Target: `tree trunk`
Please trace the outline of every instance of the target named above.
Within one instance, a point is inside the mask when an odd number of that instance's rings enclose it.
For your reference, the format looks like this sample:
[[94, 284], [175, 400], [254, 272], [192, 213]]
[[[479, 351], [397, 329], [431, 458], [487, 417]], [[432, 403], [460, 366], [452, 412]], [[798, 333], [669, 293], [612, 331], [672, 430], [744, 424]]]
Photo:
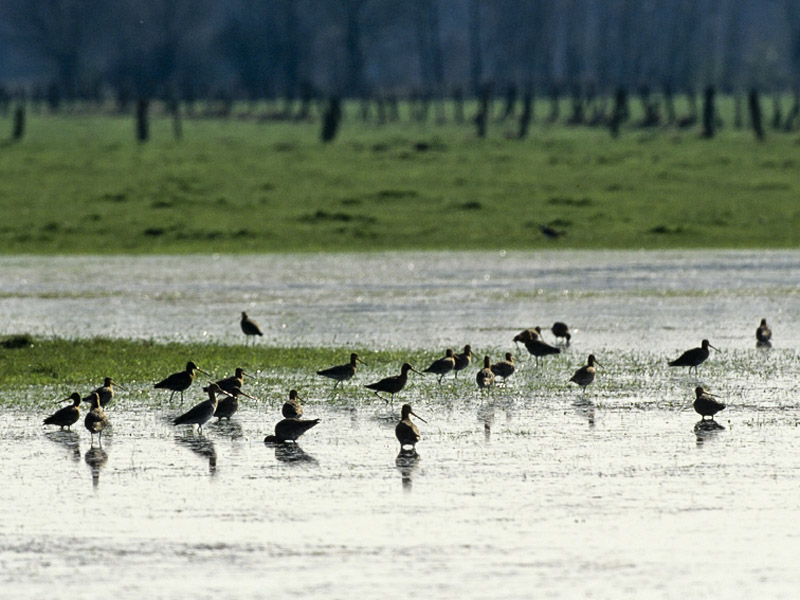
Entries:
[[762, 116], [758, 92], [755, 88], [752, 88], [749, 94], [749, 108], [752, 127], [756, 137], [759, 141], [763, 140], [765, 136], [762, 123]]
[[703, 124], [702, 137], [706, 139], [710, 139], [714, 137], [716, 120], [714, 102], [715, 91], [713, 86], [708, 86], [705, 90], [704, 94], [703, 111], [703, 115], [702, 120]]
[[12, 137], [13, 141], [18, 141], [22, 139], [24, 135], [25, 125], [25, 106], [21, 104], [14, 110], [14, 115]]
[[138, 99], [136, 107], [136, 139], [140, 142], [146, 142], [149, 138], [149, 130], [148, 113], [149, 101], [145, 99]]

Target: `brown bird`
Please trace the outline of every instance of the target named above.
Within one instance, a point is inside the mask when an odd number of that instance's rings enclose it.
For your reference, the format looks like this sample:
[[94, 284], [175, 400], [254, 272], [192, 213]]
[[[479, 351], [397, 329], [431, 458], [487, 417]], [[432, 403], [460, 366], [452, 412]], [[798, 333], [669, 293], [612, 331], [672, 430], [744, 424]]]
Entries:
[[72, 424], [76, 423], [80, 417], [80, 405], [82, 401], [80, 394], [75, 392], [66, 400], [72, 400], [73, 404], [63, 407], [48, 417], [43, 420], [43, 424], [50, 425], [58, 425], [62, 430], [66, 427], [69, 431]]
[[469, 366], [472, 356], [472, 352], [471, 347], [468, 343], [464, 348], [462, 352], [454, 354], [454, 368], [453, 368], [456, 379], [459, 373], [458, 372], [463, 370]]
[[707, 415], [713, 420], [715, 414], [726, 408], [725, 404], [715, 400], [716, 396], [708, 392], [701, 386], [697, 386], [695, 389], [696, 398], [693, 402], [693, 407], [695, 411], [703, 417], [703, 421]]
[[503, 383], [505, 383], [506, 379], [512, 375], [515, 371], [514, 359], [512, 353], [505, 353], [505, 360], [494, 364], [490, 367], [493, 374], [503, 378]]
[[594, 380], [596, 375], [596, 370], [595, 365], [601, 366], [593, 354], [589, 354], [586, 365], [580, 368], [574, 373], [570, 380], [571, 381], [582, 387], [584, 392], [587, 386], [591, 384]]
[[476, 375], [476, 383], [480, 389], [488, 388], [494, 384], [495, 378], [491, 368], [491, 363], [490, 358], [488, 355], [484, 357], [484, 366]]
[[357, 369], [357, 363], [366, 364], [360, 359], [356, 353], [351, 353], [349, 363], [338, 365], [325, 369], [317, 371], [318, 375], [324, 376], [335, 380], [334, 390], [342, 382], [351, 379], [354, 375]]
[[541, 339], [541, 328], [538, 326], [532, 329], [526, 329], [517, 334], [513, 339], [514, 343], [518, 346], [519, 342], [525, 344], [529, 342], [534, 340]]
[[241, 318], [240, 325], [243, 332], [246, 336], [246, 343], [252, 337], [255, 343], [255, 336], [263, 336], [262, 330], [256, 322], [248, 317], [247, 313], [243, 311], [241, 314]]
[[275, 435], [270, 435], [265, 437], [264, 442], [270, 444], [278, 444], [285, 443], [289, 441], [295, 442], [302, 435], [311, 428], [315, 426], [319, 423], [319, 419], [307, 420], [303, 420], [295, 418], [286, 418], [275, 424]]
[[443, 377], [455, 368], [455, 360], [453, 350], [448, 348], [446, 351], [446, 356], [436, 360], [427, 368], [422, 371], [424, 372], [439, 375], [438, 383], [441, 383]]
[[233, 388], [237, 388], [241, 389], [243, 385], [245, 375], [250, 376], [244, 369], [237, 367], [234, 375], [224, 379], [215, 382], [222, 390], [231, 392]]
[[289, 399], [282, 405], [282, 415], [288, 419], [297, 419], [301, 417], [303, 413], [303, 409], [300, 402], [302, 399], [296, 390], [292, 389], [289, 393]]
[[115, 382], [110, 377], [106, 377], [102, 386], [96, 389], [95, 392], [99, 395], [101, 406], [103, 408], [109, 404], [113, 398], [114, 394], [113, 386], [117, 386], [123, 389], [124, 388]]
[[405, 403], [401, 409], [401, 419], [396, 426], [395, 430], [396, 438], [401, 443], [401, 452], [404, 446], [410, 446], [415, 447], [415, 445], [420, 439], [420, 433], [418, 427], [410, 420], [410, 415], [413, 415], [427, 424], [427, 422], [413, 412], [411, 405]]
[[392, 401], [394, 395], [400, 392], [406, 385], [408, 377], [408, 370], [420, 374], [417, 370], [412, 367], [409, 363], [404, 363], [401, 368], [401, 373], [395, 376], [391, 376], [374, 383], [368, 384], [364, 387], [374, 390], [375, 395], [388, 402], [389, 400], [379, 394], [382, 392], [390, 394]]
[[178, 372], [171, 375], [154, 385], [154, 388], [167, 389], [172, 391], [170, 398], [171, 401], [176, 391], [181, 393], [181, 402], [183, 402], [183, 391], [187, 389], [193, 381], [196, 370], [210, 376], [210, 374], [199, 368], [193, 361], [188, 361], [185, 371]]
[[767, 324], [766, 319], [762, 319], [760, 324], [756, 331], [757, 347], [764, 348], [771, 347], [771, 341], [772, 332], [770, 328]]
[[[217, 417], [219, 422], [223, 417], [230, 421], [230, 417], [238, 411], [238, 398], [240, 395], [250, 399], [256, 400], [257, 399], [241, 391], [241, 390], [238, 386], [234, 386], [228, 390], [225, 390], [220, 387], [221, 392], [226, 392], [231, 395], [220, 399], [218, 398], [216, 409], [213, 416]], [[209, 386], [203, 388], [203, 391], [208, 392]]]
[[108, 424], [108, 419], [101, 406], [99, 394], [93, 391], [89, 396], [89, 400], [92, 409], [87, 414], [84, 421], [85, 427], [91, 433], [92, 445], [94, 440], [94, 434], [98, 433], [99, 443], [102, 444], [102, 432]]
[[540, 336], [537, 338], [531, 339], [525, 342], [524, 343], [529, 354], [535, 357], [537, 366], [539, 365], [540, 358], [548, 355], [561, 353], [560, 349], [550, 345], [543, 341]]
[[198, 424], [198, 432], [202, 432], [202, 426], [214, 416], [218, 406], [218, 401], [217, 394], [232, 396], [224, 391], [215, 383], [211, 383], [204, 389], [208, 394], [208, 399], [197, 404], [183, 414], [173, 419], [173, 424], [177, 425], [188, 424]]
[[566, 323], [562, 322], [556, 322], [551, 326], [551, 331], [554, 336], [557, 340], [561, 339], [565, 340], [566, 345], [569, 345], [571, 338], [571, 334], [568, 327]]
[[691, 349], [686, 351], [673, 361], [668, 362], [669, 367], [689, 367], [689, 373], [693, 367], [696, 373], [698, 372], [698, 366], [708, 358], [710, 353], [709, 348], [718, 349], [711, 345], [707, 339], [703, 339], [700, 347]]

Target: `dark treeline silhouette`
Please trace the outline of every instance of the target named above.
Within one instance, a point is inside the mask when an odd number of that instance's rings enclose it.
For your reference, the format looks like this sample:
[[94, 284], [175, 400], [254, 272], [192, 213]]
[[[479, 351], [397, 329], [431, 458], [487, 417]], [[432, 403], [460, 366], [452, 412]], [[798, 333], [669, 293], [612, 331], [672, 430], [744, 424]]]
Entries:
[[[800, 103], [781, 113], [777, 92], [800, 96], [800, 0], [672, 0], [663, 3], [634, 0], [275, 0], [5, 0], [0, 5], [0, 100], [23, 89], [28, 98], [56, 110], [75, 99], [115, 104], [118, 111], [139, 115], [138, 135], [146, 140], [147, 101], [162, 99], [175, 119], [174, 130], [179, 136], [181, 115], [194, 117], [196, 100], [204, 100], [204, 111], [213, 116], [228, 116], [235, 100], [283, 99], [282, 117], [306, 119], [316, 104], [317, 118], [330, 111], [330, 97], [361, 100], [362, 116], [384, 122], [397, 117], [397, 98], [413, 99], [412, 119], [444, 121], [443, 98], [454, 103], [454, 121], [465, 121], [464, 99], [479, 99], [478, 134], [483, 135], [493, 121], [518, 120], [518, 138], [527, 135], [534, 98], [550, 97], [549, 121], [562, 120], [571, 125], [603, 125], [615, 135], [628, 115], [628, 101], [642, 105], [640, 126], [672, 125], [686, 127], [701, 123], [704, 136], [713, 137], [716, 120], [713, 103], [716, 94], [744, 94], [751, 89], [774, 95], [772, 128], [792, 130], [800, 123]], [[672, 99], [679, 95], [689, 98], [689, 112], [680, 114]], [[501, 110], [494, 112], [488, 90], [506, 100]], [[744, 101], [737, 101], [737, 124], [742, 118]], [[559, 98], [570, 98], [569, 110], [560, 106]], [[756, 114], [750, 99], [749, 117]]]

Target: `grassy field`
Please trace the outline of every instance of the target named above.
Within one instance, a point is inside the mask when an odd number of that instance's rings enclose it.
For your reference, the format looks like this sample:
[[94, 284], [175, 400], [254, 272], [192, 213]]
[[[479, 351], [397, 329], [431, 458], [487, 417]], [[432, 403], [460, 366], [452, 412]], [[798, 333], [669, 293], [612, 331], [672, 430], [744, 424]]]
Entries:
[[[317, 386], [327, 387], [324, 379], [315, 375], [316, 370], [348, 362], [350, 352], [355, 351], [369, 361], [370, 370], [398, 371], [404, 360], [413, 360], [420, 370], [436, 357], [436, 353], [320, 348], [252, 347], [194, 343], [173, 343], [165, 344], [125, 340], [96, 338], [87, 340], [41, 339], [22, 335], [8, 337], [0, 342], [0, 386], [7, 389], [34, 385], [85, 386], [92, 382], [102, 383], [102, 377], [110, 376], [120, 383], [131, 382], [155, 382], [183, 368], [190, 359], [217, 378], [228, 377], [238, 365], [253, 374], [265, 371], [297, 372], [299, 378], [316, 378]], [[198, 373], [198, 378], [204, 381], [208, 378]]]
[[[0, 145], [0, 253], [145, 253], [355, 251], [386, 249], [450, 249], [796, 247], [800, 228], [800, 147], [797, 135], [770, 132], [766, 141], [758, 144], [750, 132], [726, 128], [713, 140], [700, 140], [697, 131], [623, 129], [620, 139], [612, 139], [606, 130], [545, 125], [539, 117], [527, 140], [506, 139], [515, 124], [492, 124], [488, 139], [478, 140], [471, 125], [425, 126], [407, 121], [382, 127], [347, 118], [335, 143], [324, 145], [318, 141], [319, 125], [247, 120], [186, 120], [183, 141], [173, 141], [169, 119], [154, 117], [151, 141], [140, 146], [133, 141], [133, 122], [127, 117], [74, 115], [53, 116], [29, 114], [28, 131], [22, 143]], [[565, 236], [553, 242], [539, 233], [540, 223], [566, 231]], [[0, 119], [0, 130], [10, 131], [10, 121]]]

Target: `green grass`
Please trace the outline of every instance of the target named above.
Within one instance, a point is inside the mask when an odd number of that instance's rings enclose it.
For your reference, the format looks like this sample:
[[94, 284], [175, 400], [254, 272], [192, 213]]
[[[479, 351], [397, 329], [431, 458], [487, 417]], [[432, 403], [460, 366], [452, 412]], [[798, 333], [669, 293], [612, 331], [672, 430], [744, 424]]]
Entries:
[[[151, 142], [140, 146], [133, 141], [133, 121], [127, 117], [74, 115], [54, 116], [30, 114], [26, 137], [21, 143], [0, 145], [0, 253], [157, 253], [326, 251], [404, 249], [449, 249], [797, 247], [800, 228], [798, 135], [769, 132], [766, 142], [757, 143], [750, 132], [724, 128], [714, 140], [700, 140], [697, 131], [623, 129], [620, 139], [612, 139], [606, 130], [544, 125], [541, 118], [548, 108], [540, 101], [538, 118], [527, 140], [505, 139], [516, 125], [492, 123], [488, 139], [476, 139], [471, 125], [423, 125], [407, 121], [382, 127], [347, 118], [335, 143], [320, 144], [318, 123], [259, 122], [255, 120], [186, 120], [183, 141], [173, 141], [169, 119], [154, 117]], [[558, 241], [546, 240], [537, 229], [542, 222], [568, 232]], [[11, 129], [8, 119], [0, 121], [0, 132]]]
[[[316, 370], [347, 362], [351, 351], [355, 351], [367, 361], [371, 371], [397, 371], [404, 360], [414, 360], [420, 369], [436, 356], [429, 353], [387, 350], [383, 351], [297, 347], [251, 347], [196, 343], [163, 343], [97, 338], [84, 340], [50, 339], [39, 339], [28, 336], [13, 336], [0, 342], [0, 388], [16, 388], [34, 385], [86, 385], [90, 383], [100, 384], [105, 376], [112, 377], [121, 384], [136, 382], [156, 382], [174, 372], [183, 370], [187, 361], [192, 360], [202, 368], [219, 378], [230, 375], [237, 366], [253, 374], [261, 372], [297, 372], [300, 377], [315, 377]], [[18, 341], [25, 337], [28, 343], [22, 344]], [[319, 377], [319, 382], [327, 381]]]

